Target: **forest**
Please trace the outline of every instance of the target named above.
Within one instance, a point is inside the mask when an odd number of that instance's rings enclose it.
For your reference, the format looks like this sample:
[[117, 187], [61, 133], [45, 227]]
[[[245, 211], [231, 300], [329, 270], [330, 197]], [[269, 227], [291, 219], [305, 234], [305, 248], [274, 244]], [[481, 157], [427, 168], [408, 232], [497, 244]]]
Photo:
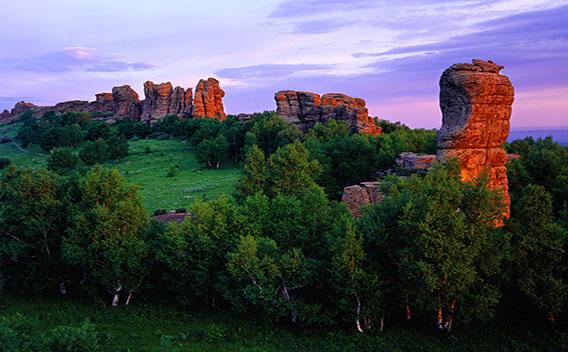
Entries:
[[[30, 114], [21, 116], [13, 142], [25, 148], [39, 146], [47, 156], [46, 167], [22, 167], [5, 156], [0, 159], [0, 295], [6, 303], [0, 303], [0, 351], [93, 351], [118, 349], [117, 330], [100, 328], [96, 321], [105, 315], [151, 314], [175, 321], [180, 314], [212, 319], [203, 333], [162, 337], [159, 346], [141, 346], [140, 350], [191, 350], [191, 340], [211, 346], [221, 343], [232, 344], [231, 350], [257, 350], [237, 342], [240, 334], [252, 336], [253, 345], [264, 346], [254, 329], [275, 331], [274, 343], [285, 345], [294, 334], [302, 339], [334, 333], [343, 336], [334, 346], [316, 343], [316, 337], [298, 349], [333, 350], [382, 348], [386, 351], [464, 350], [474, 341], [482, 343], [484, 331], [507, 331], [511, 324], [528, 329], [494, 342], [489, 332], [487, 350], [562, 350], [568, 348], [566, 314], [568, 307], [568, 150], [550, 138], [517, 140], [505, 146], [507, 152], [520, 155], [507, 164], [511, 199], [511, 218], [503, 218], [502, 193], [488, 189], [486, 174], [471, 182], [461, 182], [458, 161], [438, 162], [426, 174], [390, 175], [380, 182], [384, 201], [366, 207], [360, 219], [352, 216], [340, 199], [344, 187], [376, 179], [376, 171], [392, 167], [400, 152], [436, 153], [436, 130], [414, 129], [380, 119], [381, 136], [352, 133], [346, 124], [333, 119], [304, 133], [272, 112], [263, 112], [243, 122], [230, 115], [226, 121], [205, 118], [183, 119], [171, 115], [151, 125], [125, 119], [109, 125], [86, 113], [46, 114], [38, 120]], [[138, 185], [128, 184], [114, 164], [129, 155], [129, 145], [139, 140], [182, 140], [204, 169], [216, 170], [232, 164], [240, 169], [239, 179], [226, 194], [193, 201], [183, 222], [158, 223], [150, 215], [158, 209], [145, 209]], [[50, 329], [37, 327], [41, 322], [9, 307], [34, 303], [67, 304], [62, 310], [73, 310], [95, 316], [95, 322], [79, 320]], [[179, 169], [173, 164], [159, 181], [167, 186]], [[233, 330], [241, 323], [251, 331]], [[413, 338], [414, 334], [426, 334], [428, 340]], [[281, 350], [266, 346], [258, 350]]]

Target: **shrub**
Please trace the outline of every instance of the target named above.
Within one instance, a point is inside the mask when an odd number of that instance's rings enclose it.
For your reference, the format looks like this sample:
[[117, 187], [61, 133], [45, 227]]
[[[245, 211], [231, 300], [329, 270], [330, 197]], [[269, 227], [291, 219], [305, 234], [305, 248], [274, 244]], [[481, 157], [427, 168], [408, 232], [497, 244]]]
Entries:
[[176, 166], [171, 166], [168, 171], [167, 176], [168, 177], [175, 177], [177, 174], [177, 170]]
[[0, 144], [5, 144], [11, 142], [11, 138], [8, 136], [7, 136], [3, 135], [5, 136], [0, 136]]
[[90, 352], [103, 351], [106, 338], [96, 330], [96, 326], [87, 320], [81, 326], [77, 327], [59, 326], [52, 330], [50, 334], [46, 337], [42, 347], [42, 351], [63, 352]]
[[75, 154], [71, 148], [58, 148], [51, 154], [47, 161], [48, 169], [56, 172], [59, 174], [65, 174], [73, 170], [75, 170], [83, 166], [83, 163], [79, 157]]
[[0, 317], [0, 352], [16, 352], [33, 350], [33, 341], [34, 326], [33, 322], [24, 317], [20, 314], [15, 314], [10, 316]]
[[100, 139], [95, 142], [89, 141], [85, 142], [82, 148], [79, 153], [80, 159], [88, 165], [92, 165], [106, 161], [109, 159], [109, 155], [108, 146], [106, 141]]
[[11, 160], [9, 158], [1, 157], [0, 160], [0, 169], [2, 169], [10, 165], [11, 165]]

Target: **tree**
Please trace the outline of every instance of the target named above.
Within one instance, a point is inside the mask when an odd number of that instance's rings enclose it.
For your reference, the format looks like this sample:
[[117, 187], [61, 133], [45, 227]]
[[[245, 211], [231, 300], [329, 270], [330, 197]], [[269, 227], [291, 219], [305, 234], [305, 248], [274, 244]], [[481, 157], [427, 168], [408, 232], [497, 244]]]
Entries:
[[93, 165], [107, 161], [109, 158], [108, 146], [105, 140], [100, 139], [94, 142], [90, 141], [85, 142], [79, 153], [79, 157], [85, 164], [89, 165]]
[[315, 183], [314, 179], [319, 173], [321, 169], [317, 161], [310, 161], [308, 152], [301, 142], [297, 141], [277, 149], [275, 153], [270, 156], [268, 163], [268, 190], [271, 195], [281, 194], [288, 195], [301, 194]]
[[61, 175], [64, 175], [79, 169], [83, 167], [83, 163], [79, 157], [75, 154], [71, 148], [58, 148], [53, 151], [49, 157], [47, 161], [47, 168]]
[[206, 163], [209, 168], [219, 168], [222, 161], [226, 160], [227, 156], [228, 148], [228, 144], [225, 137], [223, 135], [219, 135], [216, 137], [203, 140], [197, 147], [197, 152], [196, 156], [199, 161]]
[[125, 138], [120, 137], [116, 135], [111, 135], [106, 141], [108, 153], [108, 158], [111, 160], [118, 160], [123, 158], [127, 156], [129, 151], [129, 147], [128, 142]]
[[274, 112], [266, 112], [261, 114], [254, 119], [253, 125], [250, 131], [255, 136], [254, 140], [267, 156], [272, 154], [279, 148], [296, 141], [301, 140], [302, 136], [302, 132], [297, 127], [281, 118]]
[[129, 292], [125, 304], [129, 303], [132, 295], [141, 285], [147, 273], [145, 259], [148, 254], [147, 247], [142, 238], [142, 233], [147, 225], [148, 219], [135, 187], [125, 188], [123, 180], [118, 171], [99, 167], [95, 167], [80, 184], [78, 198], [72, 213], [72, 225], [66, 233], [63, 243], [63, 257], [71, 265], [77, 266], [83, 273], [83, 288], [94, 297], [112, 293], [112, 305], [118, 305], [121, 291]]
[[499, 298], [499, 292], [495, 286], [492, 278], [499, 269], [502, 257], [499, 245], [505, 239], [492, 229], [497, 221], [502, 220], [498, 193], [487, 190], [486, 179], [481, 178], [474, 184], [461, 183], [458, 164], [453, 161], [445, 165], [437, 164], [423, 179], [416, 175], [404, 180], [395, 178], [388, 181], [385, 190], [387, 194], [383, 202], [372, 207], [360, 222], [371, 256], [370, 261], [377, 264], [377, 270], [392, 289], [390, 302], [396, 301], [406, 307], [407, 319], [411, 318], [411, 307], [416, 308], [437, 316], [437, 328], [450, 331], [458, 308], [470, 319], [484, 319], [492, 315]]
[[[381, 305], [382, 297], [382, 291], [381, 282], [376, 272], [369, 269], [366, 259], [363, 237], [355, 231], [354, 223], [348, 223], [346, 229], [345, 237], [341, 240], [333, 259], [332, 271], [336, 290], [339, 295], [338, 310], [345, 312], [346, 318], [354, 321], [357, 331], [361, 332], [372, 327], [372, 322], [383, 309]], [[380, 332], [384, 327], [384, 312], [380, 317]]]
[[61, 286], [61, 291], [65, 293], [65, 278], [66, 270], [61, 260], [60, 251], [60, 243], [68, 222], [67, 206], [63, 199], [63, 194], [59, 177], [52, 172], [45, 170], [19, 170], [12, 168], [2, 175], [0, 182], [0, 273], [9, 289], [39, 292], [56, 292], [57, 288]]
[[263, 151], [258, 146], [254, 145], [248, 151], [243, 169], [243, 175], [236, 187], [236, 192], [241, 199], [243, 199], [251, 195], [264, 192], [266, 186], [267, 172], [267, 162]]
[[512, 235], [513, 264], [518, 286], [521, 292], [541, 310], [547, 313], [549, 321], [554, 322], [559, 313], [565, 308], [568, 295], [568, 282], [566, 278], [566, 268], [564, 263], [565, 249], [568, 242], [566, 231], [554, 221], [551, 195], [541, 186], [535, 185], [527, 185], [523, 191], [518, 212], [513, 213], [510, 230]]

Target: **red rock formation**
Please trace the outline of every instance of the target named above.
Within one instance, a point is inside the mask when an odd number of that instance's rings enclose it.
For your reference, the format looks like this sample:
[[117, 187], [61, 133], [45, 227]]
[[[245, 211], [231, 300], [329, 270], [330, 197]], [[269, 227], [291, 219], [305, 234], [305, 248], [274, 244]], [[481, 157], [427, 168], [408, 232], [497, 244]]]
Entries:
[[510, 119], [514, 94], [513, 86], [507, 77], [499, 73], [503, 67], [489, 61], [473, 60], [473, 64], [457, 64], [444, 71], [440, 80], [440, 105], [443, 116], [443, 122], [442, 127], [438, 133], [438, 159], [457, 158], [460, 163], [462, 180], [471, 182], [483, 172], [487, 172], [489, 176], [489, 187], [503, 191], [504, 201], [504, 215], [508, 218], [510, 202], [508, 191], [507, 171], [505, 165], [508, 159], [506, 154], [501, 146], [505, 143], [509, 132]]
[[288, 90], [276, 92], [275, 97], [278, 114], [289, 122], [295, 124], [304, 131], [312, 127], [318, 122], [325, 122], [331, 119], [339, 120], [347, 122], [352, 131], [375, 135], [380, 134], [380, 129], [369, 116], [365, 101], [359, 98], [353, 98], [344, 94], [336, 93], [329, 93], [322, 96], [318, 94], [309, 92]]
[[222, 100], [225, 94], [225, 92], [220, 88], [219, 81], [213, 78], [209, 78], [206, 80], [200, 80], [195, 90], [195, 95], [193, 104], [192, 115], [194, 117], [208, 117], [215, 118], [219, 120], [225, 120], [226, 116]]
[[115, 107], [114, 109], [115, 113], [114, 118], [130, 118], [135, 120], [139, 119], [141, 114], [141, 110], [139, 98], [138, 94], [128, 85], [122, 85], [124, 86], [112, 87], [112, 100]]
[[31, 110], [38, 111], [42, 108], [34, 104], [27, 102], [22, 101], [17, 103], [16, 103], [14, 107], [11, 111], [11, 115], [16, 116]]
[[12, 120], [12, 116], [9, 111], [5, 109], [1, 114], [0, 112], [0, 124], [7, 123], [11, 122]]

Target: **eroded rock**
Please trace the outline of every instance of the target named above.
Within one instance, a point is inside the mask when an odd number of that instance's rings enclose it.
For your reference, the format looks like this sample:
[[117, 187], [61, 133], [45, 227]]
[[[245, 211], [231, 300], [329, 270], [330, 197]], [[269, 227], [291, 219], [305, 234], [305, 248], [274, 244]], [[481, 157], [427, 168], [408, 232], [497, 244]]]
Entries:
[[369, 116], [365, 101], [359, 98], [355, 98], [339, 93], [329, 93], [322, 96], [316, 93], [300, 91], [284, 90], [276, 93], [275, 98], [278, 114], [287, 121], [294, 124], [304, 131], [312, 127], [319, 122], [323, 123], [331, 119], [346, 121], [352, 131], [375, 135], [380, 134], [381, 130]]
[[462, 181], [471, 181], [478, 177], [482, 172], [487, 172], [489, 176], [489, 187], [503, 191], [504, 203], [504, 216], [509, 217], [510, 200], [508, 192], [507, 171], [505, 165], [508, 160], [507, 154], [501, 146], [505, 143], [509, 133], [511, 112], [514, 99], [514, 89], [508, 77], [499, 73], [503, 67], [490, 61], [474, 60], [472, 64], [456, 64], [445, 70], [440, 79], [440, 105], [443, 116], [442, 127], [438, 133], [438, 159], [457, 158], [460, 164]]
[[213, 78], [209, 78], [206, 80], [200, 80], [197, 85], [195, 90], [195, 94], [193, 102], [193, 107], [191, 115], [194, 117], [205, 117], [214, 118], [220, 120], [225, 120], [226, 116], [222, 99], [224, 98], [225, 93], [220, 87], [219, 81]]

